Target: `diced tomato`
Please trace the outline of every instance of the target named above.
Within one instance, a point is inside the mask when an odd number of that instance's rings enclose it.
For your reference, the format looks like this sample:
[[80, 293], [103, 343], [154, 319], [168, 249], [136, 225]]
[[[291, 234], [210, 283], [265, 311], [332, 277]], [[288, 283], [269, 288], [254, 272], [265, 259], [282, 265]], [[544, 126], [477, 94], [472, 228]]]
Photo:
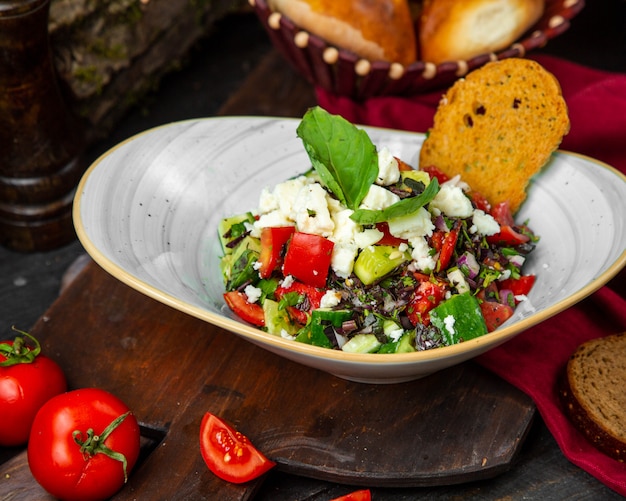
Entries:
[[458, 228], [454, 228], [447, 232], [440, 230], [434, 232], [431, 238], [431, 244], [439, 253], [437, 265], [437, 271], [445, 270], [449, 264], [455, 249], [458, 238], [459, 232]]
[[307, 284], [316, 287], [325, 287], [327, 279], [334, 245], [332, 241], [318, 235], [299, 232], [295, 232], [292, 237], [287, 249], [283, 266], [283, 271], [284, 275], [290, 275]]
[[471, 200], [472, 200], [476, 208], [486, 213], [491, 213], [492, 210], [491, 205], [487, 199], [480, 193], [476, 191], [472, 190], [470, 193]]
[[402, 243], [407, 243], [407, 239], [401, 239], [390, 234], [388, 223], [384, 222], [376, 223], [376, 228], [384, 234], [381, 240], [377, 242], [377, 245], [385, 245], [398, 246]]
[[306, 307], [304, 310], [296, 307], [291, 306], [287, 307], [289, 313], [294, 320], [303, 325], [305, 325], [312, 310], [320, 308], [321, 300], [325, 293], [325, 289], [321, 289], [296, 281], [295, 281], [288, 287], [279, 286], [275, 292], [277, 299], [282, 299], [286, 294], [294, 292], [298, 294], [306, 297]]
[[396, 160], [398, 164], [398, 167], [400, 171], [408, 171], [415, 170], [411, 166], [399, 158], [398, 157], [394, 157]]
[[444, 298], [446, 290], [444, 285], [427, 280], [420, 283], [420, 284], [414, 292], [406, 311], [409, 319], [414, 326], [420, 323], [426, 325], [430, 325], [430, 320], [428, 312], [440, 303]]
[[509, 202], [505, 201], [497, 204], [491, 209], [490, 213], [500, 226], [514, 226], [515, 222], [511, 212]]
[[295, 230], [295, 226], [286, 226], [284, 227], [264, 227], [261, 231], [261, 250], [259, 260], [260, 265], [259, 274], [261, 278], [268, 278], [276, 268], [280, 265], [282, 258], [282, 253], [284, 246], [293, 234]]
[[511, 278], [498, 282], [498, 287], [502, 290], [507, 289], [512, 291], [515, 296], [526, 295], [530, 292], [537, 276], [533, 275], [525, 275], [520, 277], [517, 279]]
[[361, 489], [363, 490], [358, 490], [342, 496], [335, 498], [330, 501], [371, 501], [371, 491], [368, 489]]
[[511, 306], [492, 300], [487, 299], [489, 293], [482, 290], [476, 295], [480, 302], [480, 306], [483, 317], [484, 317], [488, 332], [492, 332], [496, 329], [512, 316], [515, 310]]
[[228, 423], [208, 411], [203, 417], [200, 428], [199, 441], [201, 454], [208, 468], [217, 476], [226, 481], [239, 484], [248, 482], [261, 476], [275, 466], [274, 462], [270, 460], [255, 447], [248, 438]]
[[243, 320], [257, 326], [264, 326], [265, 322], [263, 308], [258, 304], [248, 302], [247, 297], [244, 293], [237, 291], [224, 292], [224, 298], [226, 303], [233, 312]]
[[439, 185], [449, 180], [449, 177], [442, 171], [438, 168], [434, 166], [426, 166], [424, 167], [420, 167], [420, 171], [421, 170], [428, 173], [431, 178], [437, 178]]
[[530, 240], [529, 236], [518, 232], [510, 226], [506, 226], [500, 225], [500, 232], [496, 234], [488, 236], [487, 240], [489, 243], [513, 247], [519, 245], [526, 243]]

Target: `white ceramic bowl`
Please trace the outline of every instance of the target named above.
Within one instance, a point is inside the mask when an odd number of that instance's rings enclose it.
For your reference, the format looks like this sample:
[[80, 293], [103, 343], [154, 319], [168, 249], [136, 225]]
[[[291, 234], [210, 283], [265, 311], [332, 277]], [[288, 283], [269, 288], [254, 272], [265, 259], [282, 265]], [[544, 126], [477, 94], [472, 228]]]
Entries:
[[[308, 169], [310, 163], [295, 130], [300, 120], [251, 117], [228, 117], [185, 121], [158, 127], [126, 140], [100, 157], [88, 170], [79, 184], [74, 206], [74, 221], [79, 239], [95, 261], [116, 278], [152, 298], [236, 334], [285, 358], [352, 380], [373, 383], [391, 383], [415, 379], [475, 357], [580, 301], [616, 275], [626, 262], [626, 177], [611, 167], [583, 156], [557, 152], [548, 167], [534, 180], [526, 202], [516, 217], [527, 220], [542, 240], [527, 262], [527, 272], [537, 274], [536, 285], [508, 322], [493, 333], [453, 346], [406, 354], [353, 354], [316, 347], [267, 334], [237, 319], [225, 305], [219, 262], [221, 249], [217, 237], [217, 223], [224, 217], [256, 208], [260, 191]], [[375, 144], [388, 147], [394, 154], [415, 166], [424, 135], [365, 127]]]

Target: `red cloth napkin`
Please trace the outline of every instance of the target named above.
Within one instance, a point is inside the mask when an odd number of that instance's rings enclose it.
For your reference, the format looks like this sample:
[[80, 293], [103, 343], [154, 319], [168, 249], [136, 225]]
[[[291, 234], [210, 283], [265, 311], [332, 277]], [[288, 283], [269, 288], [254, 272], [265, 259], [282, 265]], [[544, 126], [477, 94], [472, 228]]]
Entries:
[[[589, 339], [626, 331], [626, 270], [622, 272], [598, 291], [575, 306], [530, 329], [508, 342], [479, 357], [478, 362], [529, 395], [534, 401], [541, 416], [567, 458], [617, 492], [626, 496], [626, 464], [620, 463], [597, 451], [571, 424], [562, 411], [558, 399], [557, 384], [568, 358], [580, 344]], [[561, 84], [570, 114], [571, 130], [561, 145], [562, 149], [581, 153], [603, 161], [626, 173], [626, 74], [609, 73], [585, 67], [550, 56], [538, 55], [533, 58], [556, 76]], [[318, 104], [330, 112], [341, 115], [354, 123], [423, 132], [430, 128], [435, 110], [443, 90], [408, 98], [392, 97], [379, 97], [357, 102], [316, 89]]]

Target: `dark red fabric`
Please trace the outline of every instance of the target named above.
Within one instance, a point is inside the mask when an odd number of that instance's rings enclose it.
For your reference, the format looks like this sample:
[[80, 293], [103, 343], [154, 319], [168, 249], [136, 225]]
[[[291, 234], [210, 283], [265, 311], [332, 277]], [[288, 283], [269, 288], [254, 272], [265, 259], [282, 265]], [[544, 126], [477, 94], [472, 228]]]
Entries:
[[[478, 362], [532, 397], [540, 414], [567, 458], [617, 492], [626, 496], [626, 465], [613, 460], [596, 450], [571, 424], [562, 411], [558, 399], [557, 384], [568, 358], [578, 345], [589, 339], [626, 331], [626, 270], [622, 270], [616, 277], [598, 291], [575, 306], [521, 334], [512, 340], [478, 358]], [[544, 55], [532, 57], [554, 74], [561, 84], [570, 115], [571, 130], [561, 145], [562, 149], [584, 154], [603, 161], [626, 173], [626, 74], [603, 72], [556, 58]], [[389, 97], [372, 98], [362, 102], [354, 102], [347, 98], [335, 96], [317, 88], [318, 103], [331, 113], [338, 114], [355, 123], [421, 132], [429, 128], [442, 91], [407, 98]]]

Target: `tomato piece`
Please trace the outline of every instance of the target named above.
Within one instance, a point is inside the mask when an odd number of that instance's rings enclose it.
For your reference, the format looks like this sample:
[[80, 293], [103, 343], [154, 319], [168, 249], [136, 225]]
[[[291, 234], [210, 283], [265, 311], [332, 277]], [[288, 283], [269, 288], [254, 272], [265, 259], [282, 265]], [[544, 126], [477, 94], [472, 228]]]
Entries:
[[479, 299], [481, 311], [487, 327], [488, 332], [492, 332], [495, 330], [513, 315], [514, 310], [511, 306], [492, 300], [487, 299], [493, 292], [482, 290], [477, 294], [477, 298]]
[[295, 231], [288, 246], [283, 266], [283, 274], [290, 275], [309, 285], [320, 288], [325, 286], [331, 261], [332, 254], [334, 243], [322, 236]]
[[236, 291], [232, 291], [224, 293], [224, 298], [226, 303], [233, 312], [243, 320], [257, 326], [265, 326], [265, 321], [263, 309], [259, 304], [249, 302], [246, 295], [242, 292]]
[[307, 323], [308, 317], [313, 310], [320, 308], [321, 300], [325, 293], [324, 289], [317, 288], [294, 280], [288, 287], [280, 286], [276, 289], [275, 294], [279, 300], [289, 293], [295, 293], [305, 297], [305, 301], [302, 307], [288, 306], [289, 315], [299, 323], [303, 325]]
[[530, 236], [517, 232], [512, 226], [504, 225], [506, 226], [500, 225], [500, 232], [493, 235], [488, 236], [487, 240], [489, 243], [507, 246], [512, 246], [512, 247], [526, 243], [530, 240]]
[[530, 292], [537, 276], [533, 275], [525, 275], [520, 277], [517, 279], [511, 278], [503, 280], [498, 283], [498, 288], [501, 290], [507, 289], [512, 291], [515, 296], [526, 295]]
[[505, 201], [497, 204], [491, 209], [490, 213], [500, 226], [514, 226], [515, 222], [512, 214], [510, 208], [509, 202]]
[[376, 223], [376, 228], [383, 233], [383, 238], [375, 244], [380, 245], [398, 246], [402, 243], [407, 243], [407, 240], [396, 237], [391, 234], [389, 228], [388, 223], [384, 222]]
[[39, 484], [52, 495], [63, 500], [80, 500], [84, 501], [108, 499], [124, 485], [139, 456], [140, 448], [140, 434], [137, 419], [121, 400], [109, 392], [96, 388], [86, 388], [60, 394], [47, 401], [38, 412], [34, 420], [30, 435], [27, 453], [30, 470]]
[[280, 265], [282, 258], [283, 248], [295, 231], [295, 227], [291, 226], [283, 227], [264, 227], [261, 231], [261, 250], [259, 260], [260, 265], [259, 274], [261, 278], [268, 278], [276, 268]]
[[454, 252], [458, 240], [459, 232], [459, 228], [454, 228], [447, 232], [440, 230], [435, 231], [431, 237], [431, 244], [439, 253], [437, 264], [437, 271], [444, 270], [448, 267]]
[[441, 302], [445, 295], [446, 290], [445, 285], [428, 280], [422, 281], [414, 292], [412, 297], [407, 307], [407, 311], [408, 317], [412, 324], [416, 325], [420, 323], [426, 326], [430, 324], [430, 319], [427, 313]]
[[492, 209], [491, 205], [487, 199], [480, 193], [476, 191], [472, 190], [470, 193], [470, 197], [476, 208], [486, 213], [491, 213]]
[[223, 420], [208, 411], [203, 417], [200, 428], [200, 448], [201, 454], [209, 470], [223, 480], [234, 483], [244, 483], [259, 477], [274, 467], [275, 463], [267, 458], [252, 444], [248, 438]]
[[439, 185], [449, 180], [449, 176], [448, 176], [442, 171], [438, 168], [434, 166], [426, 166], [424, 167], [420, 167], [420, 171], [421, 170], [428, 173], [431, 178], [437, 178]]
[[335, 498], [330, 501], [371, 501], [371, 491], [368, 489], [361, 489], [363, 490], [358, 490], [342, 496]]
[[[36, 414], [42, 405], [51, 398], [67, 390], [66, 378], [62, 370], [56, 362], [40, 353], [41, 349], [38, 341], [27, 333], [21, 333], [25, 336], [18, 336], [13, 340], [0, 343], [0, 413], [2, 424], [0, 428], [0, 446], [16, 446], [26, 444], [28, 440], [31, 427]], [[27, 346], [27, 338], [36, 344], [34, 348]]]

